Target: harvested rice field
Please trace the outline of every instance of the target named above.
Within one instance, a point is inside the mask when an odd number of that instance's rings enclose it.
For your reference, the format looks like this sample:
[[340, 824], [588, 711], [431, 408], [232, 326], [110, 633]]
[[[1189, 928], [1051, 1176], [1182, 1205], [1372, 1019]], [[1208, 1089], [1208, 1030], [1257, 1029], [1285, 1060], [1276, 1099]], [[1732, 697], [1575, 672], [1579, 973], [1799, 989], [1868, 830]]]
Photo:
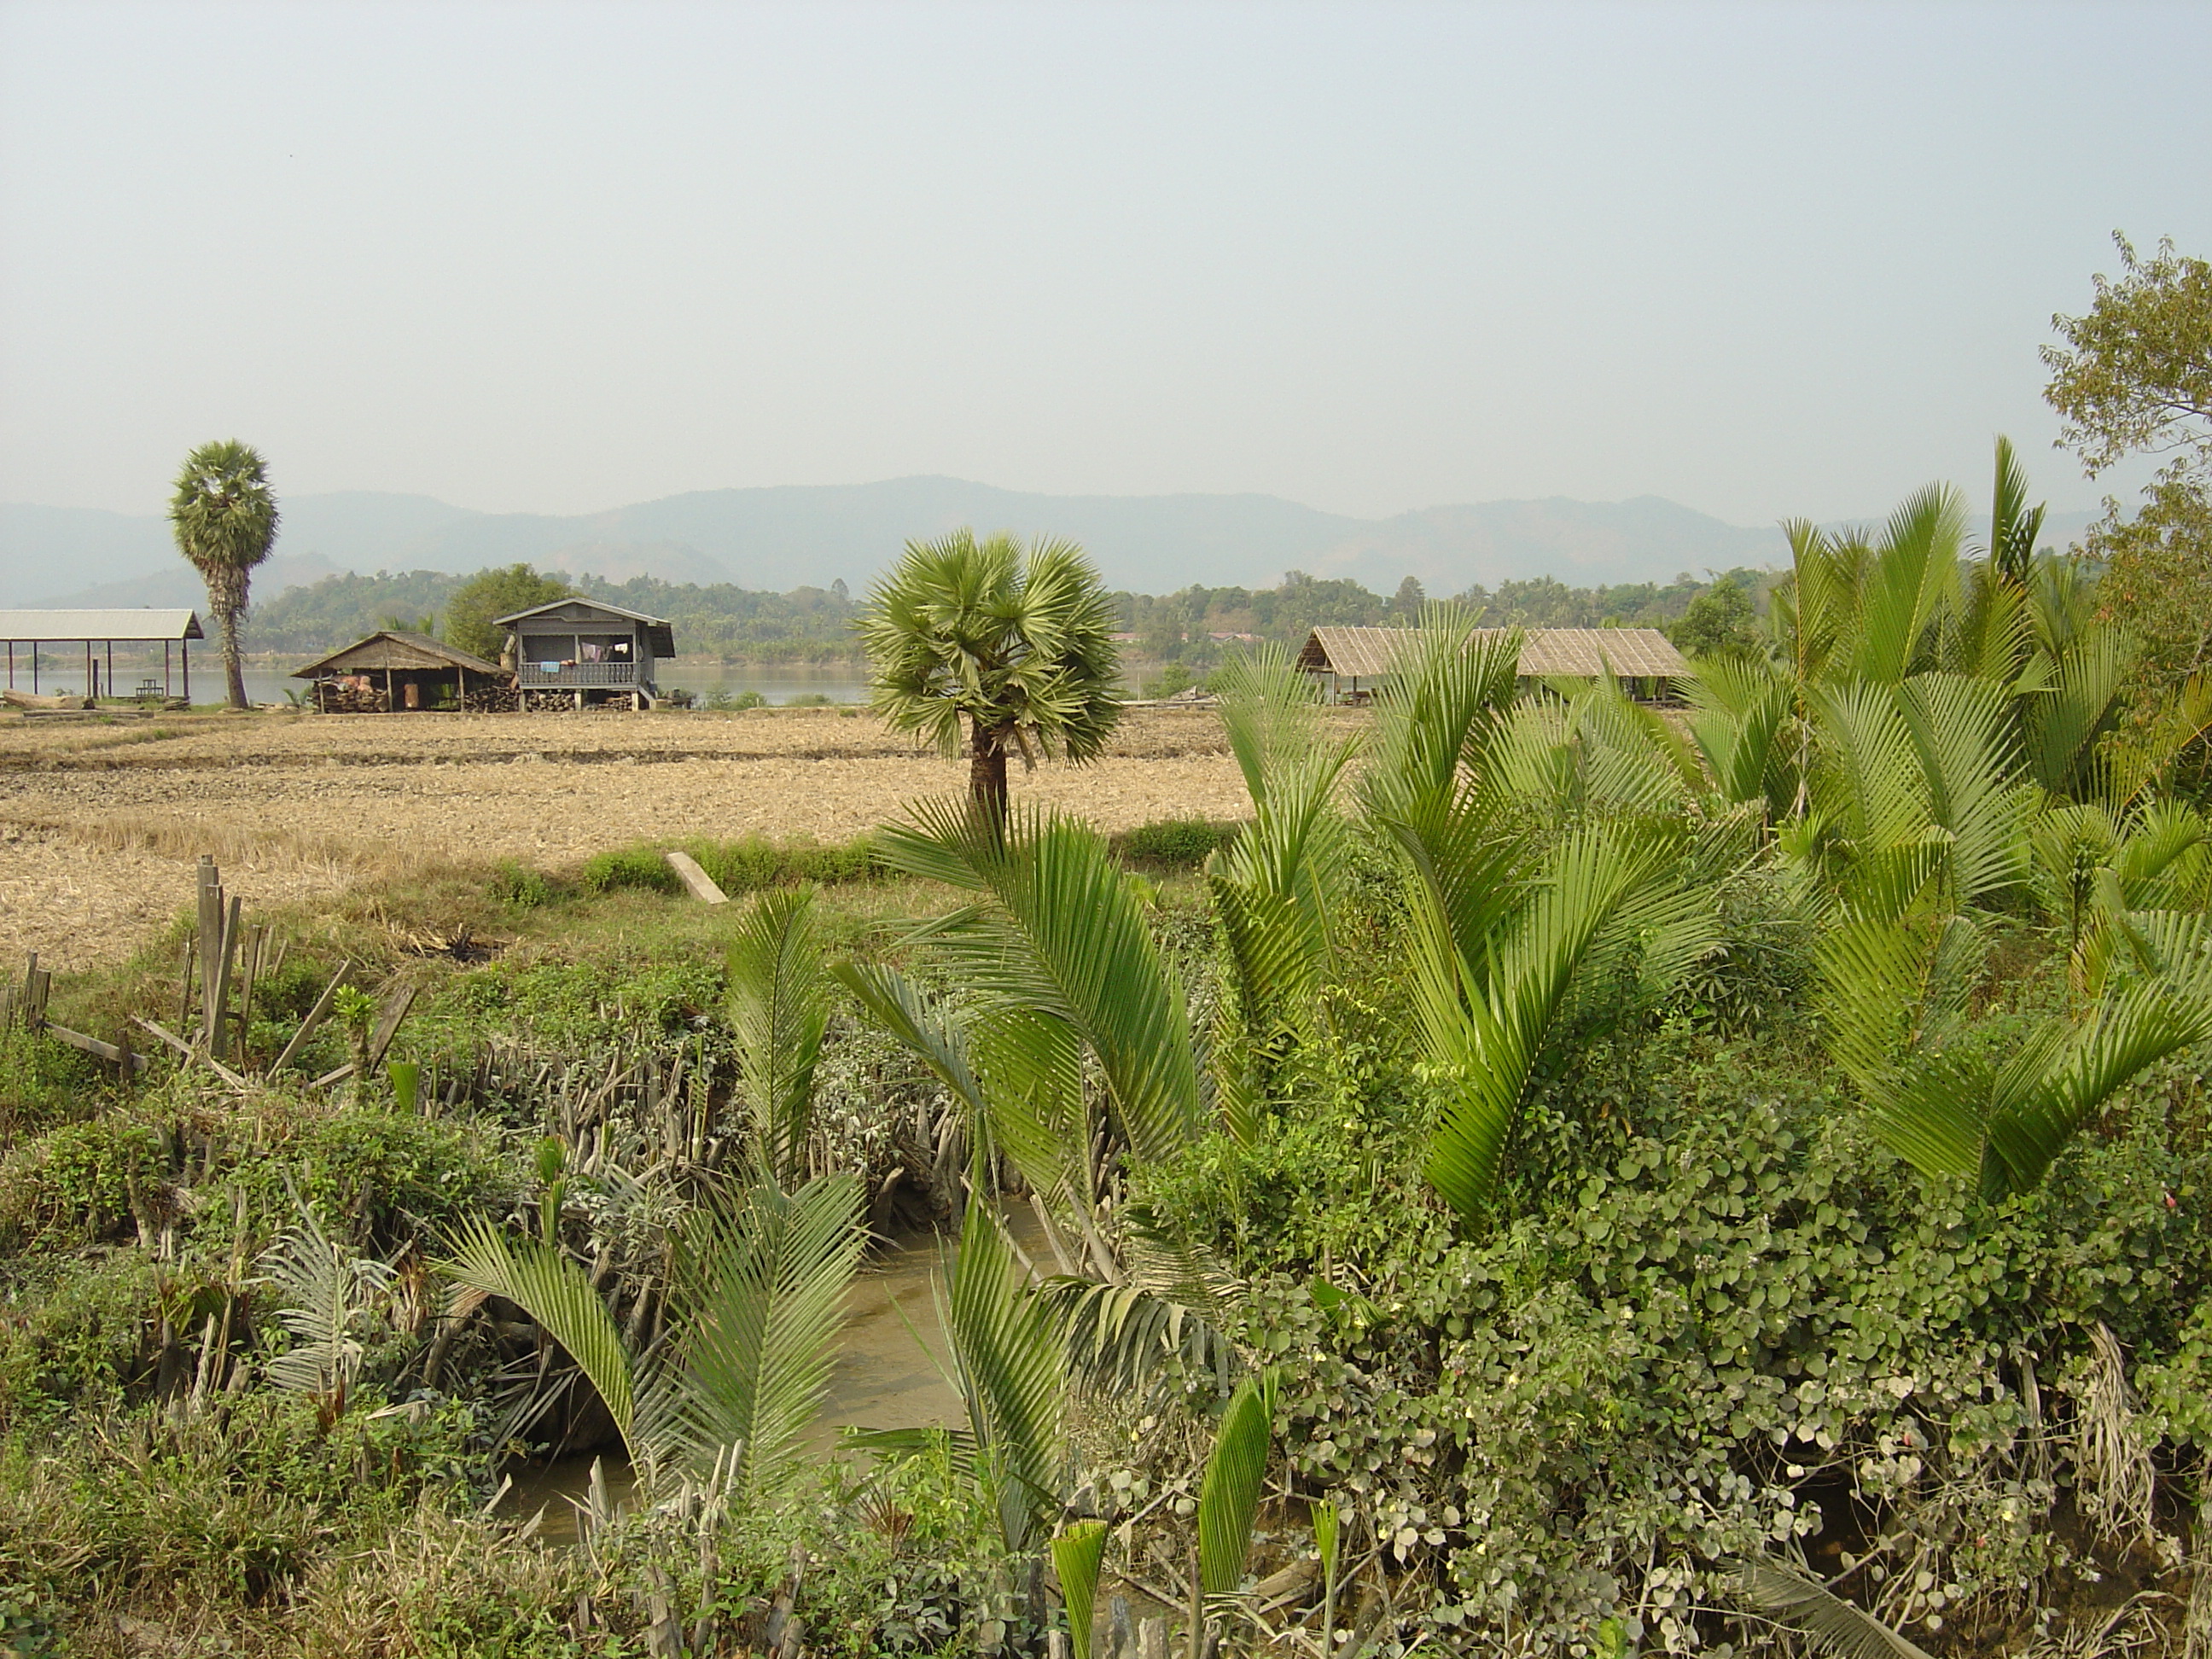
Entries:
[[[964, 788], [967, 766], [920, 750], [865, 714], [808, 708], [706, 713], [325, 716], [270, 713], [116, 720], [0, 717], [0, 963], [36, 949], [52, 967], [76, 969], [127, 956], [191, 900], [196, 856], [214, 854], [231, 889], [261, 904], [325, 893], [411, 866], [514, 859], [551, 871], [572, 870], [593, 854], [645, 838], [845, 838], [899, 812], [904, 801]], [[1164, 817], [1239, 817], [1245, 796], [1216, 717], [1206, 708], [1132, 709], [1105, 758], [1081, 769], [1046, 763], [1013, 781], [1017, 799], [1065, 806], [1111, 831]]]

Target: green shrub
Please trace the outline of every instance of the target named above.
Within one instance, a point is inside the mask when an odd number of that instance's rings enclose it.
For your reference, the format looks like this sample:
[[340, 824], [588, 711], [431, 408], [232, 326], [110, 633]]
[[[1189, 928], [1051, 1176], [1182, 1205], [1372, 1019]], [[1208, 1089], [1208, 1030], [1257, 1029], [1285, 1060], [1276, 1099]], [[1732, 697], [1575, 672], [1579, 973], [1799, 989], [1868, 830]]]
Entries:
[[1117, 834], [1111, 839], [1115, 851], [1130, 864], [1161, 869], [1195, 868], [1240, 832], [1241, 824], [1202, 819], [1174, 818], [1155, 821]]
[[561, 893], [553, 880], [543, 872], [510, 858], [495, 866], [489, 885], [490, 895], [497, 902], [512, 909], [523, 910], [546, 908], [557, 901]]
[[151, 1361], [151, 1338], [161, 1317], [161, 1275], [149, 1252], [126, 1248], [85, 1259], [60, 1258], [49, 1271], [24, 1275], [0, 1305], [0, 1427], [51, 1420], [63, 1407], [120, 1402], [126, 1390], [142, 1379]]
[[[829, 886], [866, 878], [875, 869], [872, 844], [865, 836], [848, 842], [819, 844], [806, 841], [778, 843], [754, 835], [732, 841], [690, 840], [681, 846], [725, 892], [732, 896], [805, 881]], [[640, 843], [595, 855], [585, 866], [582, 880], [586, 890], [598, 894], [625, 887], [674, 895], [684, 891], [680, 879], [669, 866], [661, 843]]]
[[12, 1027], [0, 1030], [0, 1145], [16, 1134], [89, 1114], [95, 1109], [106, 1080], [100, 1064], [90, 1056], [53, 1040]]
[[1170, 663], [1160, 672], [1146, 679], [1141, 687], [1143, 697], [1151, 700], [1163, 700], [1173, 697], [1202, 684], [1188, 667], [1180, 663]]
[[783, 706], [789, 708], [816, 708], [834, 706], [834, 700], [825, 694], [816, 692], [797, 694], [786, 699]]
[[386, 1248], [426, 1230], [434, 1235], [480, 1209], [504, 1210], [519, 1182], [490, 1130], [465, 1120], [433, 1120], [365, 1108], [310, 1121], [262, 1155], [241, 1161], [232, 1177], [246, 1195], [252, 1230], [265, 1236], [291, 1224], [295, 1212], [294, 1189], [315, 1209], [326, 1228]]
[[660, 848], [641, 843], [596, 854], [587, 860], [581, 873], [582, 886], [588, 893], [599, 894], [620, 889], [635, 889], [673, 894], [682, 891], [682, 882], [667, 863]]
[[453, 1489], [461, 1474], [467, 1413], [452, 1407], [420, 1417], [353, 1410], [321, 1431], [313, 1401], [303, 1395], [248, 1391], [222, 1413], [92, 1417], [34, 1453], [18, 1445], [0, 1451], [0, 1578], [67, 1601], [119, 1591], [151, 1603], [259, 1605], [289, 1590], [325, 1554], [385, 1534], [411, 1513], [424, 1492]]
[[729, 842], [693, 842], [684, 848], [726, 893], [735, 895], [803, 882], [834, 885], [864, 879], [874, 872], [872, 845], [866, 836], [842, 843], [818, 844], [809, 842], [779, 843], [753, 836]]
[[0, 1234], [32, 1247], [57, 1248], [97, 1242], [120, 1235], [132, 1220], [134, 1194], [151, 1194], [168, 1172], [161, 1135], [146, 1123], [117, 1114], [100, 1120], [57, 1127], [0, 1158]]

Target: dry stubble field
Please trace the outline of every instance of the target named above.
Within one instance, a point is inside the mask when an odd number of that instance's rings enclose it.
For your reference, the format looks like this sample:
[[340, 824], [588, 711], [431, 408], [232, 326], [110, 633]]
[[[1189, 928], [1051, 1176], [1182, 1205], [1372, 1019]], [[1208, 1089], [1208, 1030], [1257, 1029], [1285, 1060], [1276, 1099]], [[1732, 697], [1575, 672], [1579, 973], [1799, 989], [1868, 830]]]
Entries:
[[[189, 902], [197, 854], [215, 854], [230, 889], [258, 905], [312, 896], [417, 864], [516, 859], [550, 870], [572, 869], [593, 853], [646, 837], [847, 837], [899, 812], [904, 801], [963, 787], [966, 763], [942, 761], [864, 715], [789, 708], [743, 713], [180, 716], [107, 722], [0, 717], [0, 964], [17, 963], [29, 949], [55, 967], [78, 968], [126, 956]], [[1103, 761], [1082, 769], [1048, 764], [1014, 781], [1018, 798], [1064, 805], [1111, 830], [1165, 817], [1236, 817], [1246, 809], [1241, 784], [1214, 715], [1206, 709], [1132, 709]]]

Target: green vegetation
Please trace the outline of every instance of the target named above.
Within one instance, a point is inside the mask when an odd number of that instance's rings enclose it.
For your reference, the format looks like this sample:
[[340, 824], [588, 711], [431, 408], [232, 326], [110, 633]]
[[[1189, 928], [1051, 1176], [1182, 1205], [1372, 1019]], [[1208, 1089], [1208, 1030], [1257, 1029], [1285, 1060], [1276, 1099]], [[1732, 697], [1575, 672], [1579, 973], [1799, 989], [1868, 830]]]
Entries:
[[2097, 276], [2093, 306], [2081, 316], [2053, 319], [2066, 343], [2042, 354], [2053, 375], [2045, 396], [2067, 422], [2061, 435], [2094, 478], [2133, 453], [2171, 456], [2143, 492], [2142, 505], [2131, 520], [2112, 497], [2087, 541], [2091, 553], [2106, 562], [2112, 605], [2144, 643], [2146, 664], [2175, 682], [2212, 665], [2212, 262], [2181, 255], [2165, 240], [2148, 259], [2116, 234], [2123, 274], [2116, 280]]
[[[1326, 624], [1401, 625], [1417, 620], [1423, 603], [1418, 581], [1388, 599], [1349, 580], [1322, 580], [1294, 570], [1275, 588], [1194, 587], [1166, 596], [1111, 593], [1115, 632], [1132, 636], [1122, 650], [1128, 659], [1168, 665], [1145, 682], [1146, 696], [1172, 696], [1260, 640], [1295, 647], [1313, 627]], [[543, 573], [536, 581], [669, 619], [684, 654], [755, 664], [855, 662], [864, 654], [855, 628], [862, 606], [835, 588], [799, 587], [781, 595], [724, 585], [672, 584], [646, 576], [616, 584], [594, 576]], [[417, 571], [335, 575], [286, 592], [254, 607], [252, 627], [258, 647], [298, 653], [337, 648], [398, 617], [444, 616], [456, 590], [498, 573], [466, 577]], [[1458, 599], [1496, 626], [1657, 626], [1674, 633], [1701, 597], [1723, 586], [1758, 600], [1772, 574], [1738, 568], [1705, 583], [1683, 574], [1672, 582], [1574, 589], [1548, 577], [1470, 589]]]
[[[939, 800], [848, 846], [690, 843], [737, 904], [698, 905], [647, 843], [564, 871], [459, 868], [279, 918], [289, 948], [226, 1059], [132, 1077], [15, 1031], [0, 1054], [0, 1607], [13, 1640], [112, 1646], [122, 1626], [244, 1650], [432, 1654], [769, 1651], [1042, 1654], [1053, 1632], [1099, 1659], [1136, 1606], [1192, 1652], [1948, 1653], [2185, 1651], [2212, 1508], [2212, 819], [2191, 763], [2212, 726], [2212, 685], [2164, 680], [2087, 570], [2042, 553], [2017, 460], [2001, 449], [1986, 538], [1956, 491], [1930, 488], [1863, 535], [1791, 526], [1792, 561], [1755, 617], [1728, 607], [1687, 712], [1639, 706], [1613, 683], [1522, 688], [1511, 636], [1467, 648], [1468, 611], [1423, 604], [1401, 669], [1367, 715], [1325, 714], [1279, 647], [1248, 651], [1214, 678], [1249, 818], [1152, 823], [1111, 838], [1067, 813]], [[934, 1309], [902, 1305], [947, 1375], [954, 1426], [867, 1420], [835, 1457], [823, 1425], [847, 1291], [874, 1234], [945, 1233]], [[57, 1022], [175, 1018], [177, 955], [167, 944], [133, 966], [57, 985]], [[501, 1478], [577, 1452], [604, 1457], [567, 1547], [489, 1501]], [[415, 993], [381, 1076], [343, 1075], [396, 989]], [[360, 978], [282, 1073], [270, 1066], [348, 959]]]
[[240, 633], [247, 606], [251, 571], [270, 556], [281, 517], [267, 481], [265, 463], [257, 450], [234, 441], [220, 441], [201, 446], [188, 454], [175, 483], [168, 516], [179, 551], [205, 580], [211, 615], [220, 628], [229, 708], [241, 711], [249, 707], [244, 690]]
[[444, 599], [445, 637], [458, 648], [496, 663], [500, 659], [507, 631], [495, 625], [495, 618], [512, 615], [568, 597], [574, 591], [563, 578], [538, 574], [528, 564], [518, 563], [508, 567], [486, 569], [459, 582]]

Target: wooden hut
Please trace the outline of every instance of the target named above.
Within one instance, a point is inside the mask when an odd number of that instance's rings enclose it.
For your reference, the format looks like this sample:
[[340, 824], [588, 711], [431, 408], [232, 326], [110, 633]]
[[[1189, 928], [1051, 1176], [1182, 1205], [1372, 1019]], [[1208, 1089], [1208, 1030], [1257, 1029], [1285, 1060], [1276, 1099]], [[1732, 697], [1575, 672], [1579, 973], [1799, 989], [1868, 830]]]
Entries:
[[620, 702], [637, 708], [651, 708], [657, 698], [656, 661], [676, 655], [670, 622], [595, 600], [573, 597], [495, 619], [495, 625], [509, 629], [516, 684], [526, 707], [571, 694], [576, 708]]
[[[1686, 659], [1660, 630], [1650, 628], [1522, 629], [1517, 676], [1524, 684], [1551, 678], [1592, 678], [1607, 671], [1624, 683], [1632, 696], [1654, 702], [1671, 696], [1676, 684], [1694, 675]], [[1297, 666], [1325, 683], [1332, 701], [1364, 702], [1393, 671], [1398, 654], [1415, 635], [1410, 629], [1370, 627], [1325, 627], [1313, 630], [1297, 658]], [[1469, 643], [1516, 630], [1477, 629], [1469, 633]]]
[[327, 657], [294, 672], [293, 677], [312, 681], [315, 708], [325, 713], [375, 713], [461, 708], [506, 687], [510, 678], [494, 664], [422, 634], [401, 630], [380, 630]]

